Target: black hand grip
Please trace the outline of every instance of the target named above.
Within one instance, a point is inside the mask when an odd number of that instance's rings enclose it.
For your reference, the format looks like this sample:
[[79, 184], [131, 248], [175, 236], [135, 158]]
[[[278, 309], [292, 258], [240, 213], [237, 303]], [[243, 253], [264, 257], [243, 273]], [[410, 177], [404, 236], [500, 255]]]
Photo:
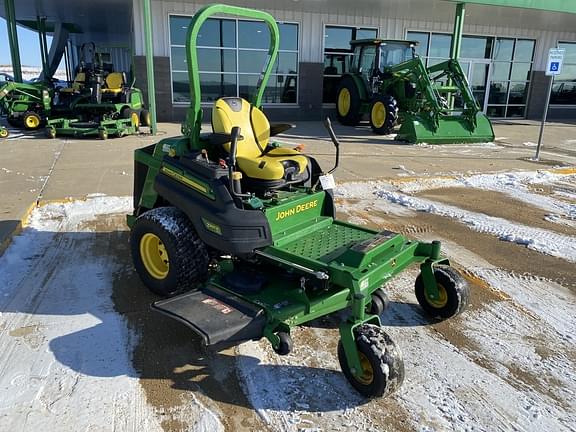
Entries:
[[328, 132], [334, 145], [338, 148], [340, 144], [333, 130], [331, 122], [329, 117], [325, 117], [327, 118], [324, 121], [324, 125]]
[[236, 161], [237, 143], [240, 136], [240, 131], [241, 131], [240, 127], [236, 126], [232, 128], [231, 133], [231, 138], [230, 143], [231, 141], [229, 156], [230, 163], [228, 164], [232, 167], [236, 166]]

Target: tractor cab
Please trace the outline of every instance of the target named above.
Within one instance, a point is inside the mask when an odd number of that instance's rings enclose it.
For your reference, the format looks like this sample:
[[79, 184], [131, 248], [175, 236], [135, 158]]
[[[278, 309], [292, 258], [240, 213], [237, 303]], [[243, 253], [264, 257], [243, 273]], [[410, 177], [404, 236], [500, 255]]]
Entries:
[[349, 71], [363, 76], [367, 83], [372, 83], [374, 78], [386, 73], [386, 69], [408, 61], [416, 57], [415, 48], [418, 42], [414, 41], [396, 40], [368, 39], [350, 41], [354, 55], [350, 57]]

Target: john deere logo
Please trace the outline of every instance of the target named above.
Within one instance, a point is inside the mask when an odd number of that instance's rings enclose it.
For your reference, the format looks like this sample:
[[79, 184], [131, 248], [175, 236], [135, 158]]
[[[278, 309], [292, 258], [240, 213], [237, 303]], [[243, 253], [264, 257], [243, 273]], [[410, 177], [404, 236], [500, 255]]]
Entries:
[[317, 207], [318, 203], [318, 200], [314, 200], [303, 204], [299, 204], [287, 210], [283, 210], [278, 212], [275, 220], [278, 221], [304, 211]]

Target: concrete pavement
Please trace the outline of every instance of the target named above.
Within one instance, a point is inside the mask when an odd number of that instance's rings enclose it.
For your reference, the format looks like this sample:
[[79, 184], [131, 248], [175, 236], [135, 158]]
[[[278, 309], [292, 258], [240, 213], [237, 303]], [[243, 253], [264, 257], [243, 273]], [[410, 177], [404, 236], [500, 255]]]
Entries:
[[[32, 135], [24, 135], [13, 129], [9, 139], [0, 141], [0, 196], [2, 200], [0, 215], [0, 253], [7, 244], [7, 240], [20, 227], [20, 222], [32, 204], [42, 201], [84, 197], [89, 194], [128, 195], [132, 194], [133, 168], [132, 150], [153, 143], [164, 136], [174, 136], [180, 134], [180, 124], [159, 124], [159, 134], [155, 137], [145, 134], [110, 140], [58, 138], [54, 140], [46, 139], [41, 131]], [[576, 124], [564, 123], [551, 123], [547, 125], [540, 163], [529, 159], [534, 156], [539, 127], [538, 122], [521, 120], [494, 122], [496, 137], [495, 143], [468, 145], [409, 145], [396, 142], [392, 138], [373, 135], [368, 125], [352, 128], [335, 124], [334, 128], [341, 141], [341, 163], [335, 177], [339, 182], [413, 176], [542, 169], [560, 166], [576, 166]], [[334, 148], [320, 122], [301, 122], [294, 128], [276, 139], [289, 145], [305, 144], [304, 151], [316, 157], [326, 170], [334, 163]]]

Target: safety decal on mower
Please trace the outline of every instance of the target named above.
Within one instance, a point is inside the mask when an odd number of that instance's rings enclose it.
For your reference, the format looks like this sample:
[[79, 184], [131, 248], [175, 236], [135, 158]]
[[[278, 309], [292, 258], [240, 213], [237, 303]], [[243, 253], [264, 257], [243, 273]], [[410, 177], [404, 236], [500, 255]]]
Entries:
[[215, 299], [211, 298], [209, 298], [202, 300], [202, 304], [203, 303], [213, 307], [215, 309], [219, 312], [223, 314], [228, 314], [234, 311], [233, 310], [233, 309], [227, 305], [220, 302]]

